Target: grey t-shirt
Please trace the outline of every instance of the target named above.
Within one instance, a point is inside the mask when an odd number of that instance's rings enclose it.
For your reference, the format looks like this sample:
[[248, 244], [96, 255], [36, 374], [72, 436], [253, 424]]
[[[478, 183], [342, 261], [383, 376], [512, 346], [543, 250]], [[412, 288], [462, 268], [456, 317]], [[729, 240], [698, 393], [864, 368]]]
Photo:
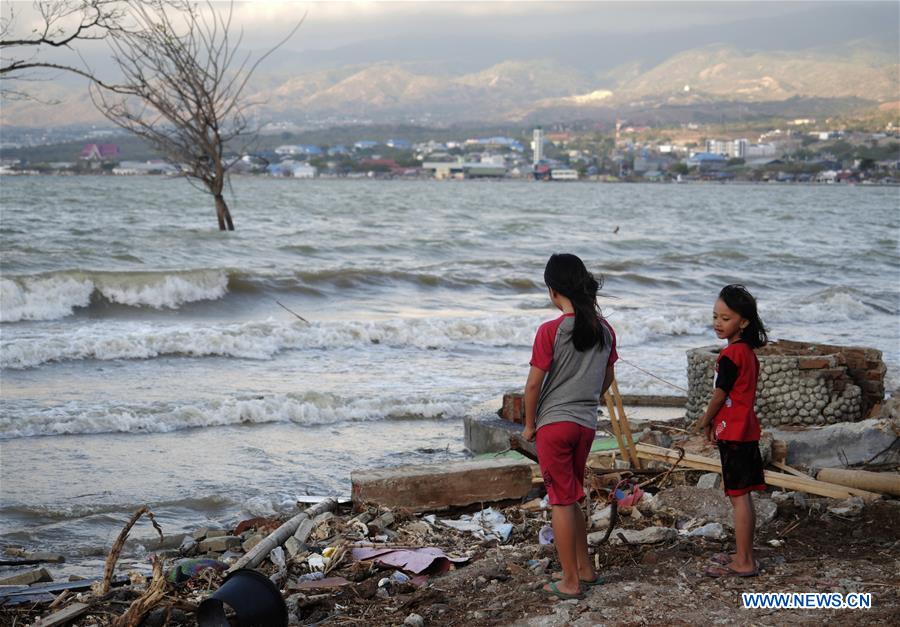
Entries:
[[[607, 366], [615, 359], [615, 336], [608, 324], [603, 320], [601, 326], [604, 336], [603, 346], [596, 345], [592, 348], [582, 352], [576, 350], [571, 339], [574, 326], [574, 315], [568, 314], [540, 326], [537, 334], [531, 364], [546, 371], [539, 398], [536, 422], [536, 428], [558, 422], [573, 422], [591, 429], [597, 429], [597, 410], [604, 385]], [[548, 356], [552, 360], [547, 364]]]

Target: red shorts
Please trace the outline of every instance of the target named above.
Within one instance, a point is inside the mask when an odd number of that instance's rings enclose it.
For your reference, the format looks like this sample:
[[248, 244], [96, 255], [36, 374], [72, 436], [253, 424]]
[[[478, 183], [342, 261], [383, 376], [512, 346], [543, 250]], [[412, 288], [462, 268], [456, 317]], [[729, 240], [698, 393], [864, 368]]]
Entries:
[[579, 502], [584, 496], [583, 487], [586, 461], [596, 434], [595, 430], [590, 429], [573, 422], [557, 422], [538, 428], [536, 438], [536, 445], [539, 464], [549, 499], [550, 505], [568, 505]]

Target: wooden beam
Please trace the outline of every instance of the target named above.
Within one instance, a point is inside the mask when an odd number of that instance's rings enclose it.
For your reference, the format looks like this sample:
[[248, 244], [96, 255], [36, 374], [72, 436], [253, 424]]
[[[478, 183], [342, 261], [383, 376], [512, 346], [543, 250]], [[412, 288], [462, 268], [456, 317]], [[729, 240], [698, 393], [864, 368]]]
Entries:
[[[817, 480], [810, 477], [806, 478], [770, 471], [764, 471], [765, 480], [767, 484], [832, 498], [843, 499], [858, 495], [867, 501], [878, 500], [882, 495], [855, 488], [842, 486]], [[637, 450], [639, 456], [645, 459], [675, 463], [679, 458], [679, 452], [674, 450], [647, 444], [637, 444]], [[721, 473], [721, 465], [719, 460], [686, 452], [679, 465], [707, 471]]]
[[66, 624], [88, 611], [90, 607], [87, 603], [75, 603], [46, 617], [40, 618], [33, 623], [32, 627], [55, 627]]
[[629, 456], [633, 461], [634, 467], [640, 469], [642, 466], [636, 450], [635, 445], [630, 427], [624, 408], [621, 395], [616, 381], [614, 377], [611, 386], [619, 413], [619, 423], [629, 451]]
[[813, 477], [794, 468], [780, 461], [772, 460], [771, 465], [789, 474], [803, 478], [812, 479]]

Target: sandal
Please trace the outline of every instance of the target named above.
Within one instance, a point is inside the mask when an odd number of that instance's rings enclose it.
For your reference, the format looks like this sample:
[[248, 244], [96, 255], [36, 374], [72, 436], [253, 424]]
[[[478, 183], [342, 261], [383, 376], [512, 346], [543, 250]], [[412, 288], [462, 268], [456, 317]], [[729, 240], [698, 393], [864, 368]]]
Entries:
[[[606, 582], [602, 576], [596, 573], [594, 579], [590, 580], [579, 579], [580, 584], [586, 587], [590, 587], [602, 585], [606, 583]], [[551, 576], [552, 580], [556, 581], [560, 581], [562, 578], [562, 572], [554, 572]]]
[[753, 577], [758, 576], [759, 572], [758, 563], [752, 571], [745, 572], [737, 571], [727, 565], [718, 565], [707, 568], [704, 572], [705, 576], [716, 578], [725, 577]]
[[585, 595], [581, 592], [574, 594], [569, 594], [559, 590], [557, 582], [550, 582], [547, 587], [543, 587], [543, 591], [551, 594], [562, 600], [580, 599], [584, 599]]

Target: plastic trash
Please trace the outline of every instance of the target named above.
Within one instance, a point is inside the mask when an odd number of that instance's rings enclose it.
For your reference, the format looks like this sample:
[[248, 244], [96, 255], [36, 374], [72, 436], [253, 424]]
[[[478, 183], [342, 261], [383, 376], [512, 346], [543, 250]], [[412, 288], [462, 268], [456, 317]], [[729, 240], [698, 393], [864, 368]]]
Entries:
[[223, 572], [228, 569], [228, 565], [218, 560], [206, 558], [183, 559], [170, 569], [166, 575], [167, 581], [171, 583], [182, 583], [195, 577], [206, 570], [211, 569], [217, 572]]
[[410, 577], [401, 571], [396, 571], [390, 576], [390, 580], [395, 583], [406, 583], [410, 581]]
[[545, 525], [539, 530], [538, 537], [539, 543], [542, 545], [548, 545], [554, 542], [554, 533], [552, 527], [549, 525]]
[[300, 576], [297, 581], [316, 581], [321, 580], [325, 578], [324, 572], [320, 571], [315, 571]]

